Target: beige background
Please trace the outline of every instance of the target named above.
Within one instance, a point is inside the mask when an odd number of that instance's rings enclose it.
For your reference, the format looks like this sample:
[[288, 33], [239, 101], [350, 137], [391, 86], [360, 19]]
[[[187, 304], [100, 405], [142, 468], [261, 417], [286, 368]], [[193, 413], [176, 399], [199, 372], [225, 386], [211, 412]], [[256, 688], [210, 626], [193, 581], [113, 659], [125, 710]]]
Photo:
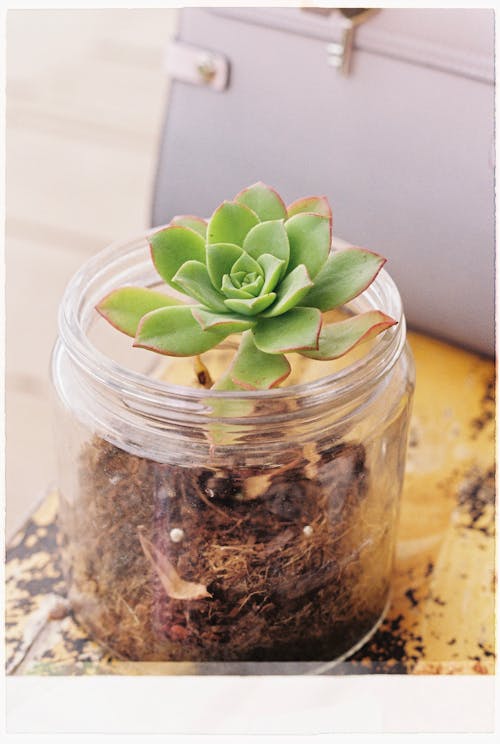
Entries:
[[159, 134], [169, 85], [164, 68], [165, 50], [176, 29], [177, 11], [172, 9], [144, 10], [10, 10], [7, 16], [6, 189], [6, 398], [7, 540], [11, 536], [56, 476], [51, 432], [49, 365], [50, 353], [56, 334], [56, 310], [67, 280], [87, 258], [114, 240], [138, 233], [148, 225], [150, 200]]

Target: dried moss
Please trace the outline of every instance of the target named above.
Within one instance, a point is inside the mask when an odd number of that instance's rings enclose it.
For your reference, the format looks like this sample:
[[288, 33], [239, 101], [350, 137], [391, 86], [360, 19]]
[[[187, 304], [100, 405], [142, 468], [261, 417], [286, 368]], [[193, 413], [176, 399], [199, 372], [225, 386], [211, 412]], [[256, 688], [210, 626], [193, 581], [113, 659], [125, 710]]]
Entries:
[[[156, 462], [130, 454], [97, 437], [82, 452], [79, 477], [81, 491], [74, 505], [65, 504], [60, 517], [66, 536], [66, 561], [71, 600], [77, 617], [119, 657], [147, 660], [330, 660], [346, 652], [368, 632], [381, 615], [387, 599], [393, 536], [380, 519], [376, 531], [370, 523], [369, 477], [363, 445], [323, 441], [310, 450], [292, 449], [283, 466], [266, 470], [229, 462], [223, 467], [186, 467]], [[208, 596], [198, 599], [176, 599], [168, 596], [158, 563], [154, 566], [141, 544], [140, 534], [181, 580], [206, 587]]]

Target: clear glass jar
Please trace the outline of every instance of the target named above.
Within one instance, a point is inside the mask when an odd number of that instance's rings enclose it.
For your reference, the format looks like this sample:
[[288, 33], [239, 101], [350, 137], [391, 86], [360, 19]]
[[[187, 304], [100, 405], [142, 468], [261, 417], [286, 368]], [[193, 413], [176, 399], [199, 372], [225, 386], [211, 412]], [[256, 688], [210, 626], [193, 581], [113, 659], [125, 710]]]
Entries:
[[349, 307], [356, 311], [378, 308], [400, 321], [370, 344], [357, 359], [316, 380], [262, 392], [217, 392], [169, 383], [157, 378], [157, 355], [131, 347], [130, 340], [113, 330], [96, 314], [95, 305], [109, 291], [125, 284], [155, 286], [159, 282], [149, 256], [147, 235], [126, 244], [112, 246], [86, 263], [69, 284], [60, 308], [58, 337], [52, 360], [58, 455], [62, 549], [70, 599], [77, 618], [99, 641], [122, 659], [173, 661], [339, 661], [364, 643], [380, 623], [388, 603], [414, 377], [413, 361], [405, 341], [405, 323], [397, 288], [385, 270]]

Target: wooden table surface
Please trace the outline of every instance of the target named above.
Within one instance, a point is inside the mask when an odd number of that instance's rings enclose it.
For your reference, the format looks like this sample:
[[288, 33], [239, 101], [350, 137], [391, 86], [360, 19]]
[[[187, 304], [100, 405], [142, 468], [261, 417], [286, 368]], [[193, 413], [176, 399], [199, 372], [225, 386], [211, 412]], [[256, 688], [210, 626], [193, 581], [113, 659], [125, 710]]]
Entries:
[[111, 658], [77, 625], [68, 609], [57, 549], [57, 494], [50, 493], [8, 547], [6, 570], [6, 608], [7, 672], [11, 674], [77, 675], [90, 674], [331, 674], [395, 673], [400, 674], [494, 674], [494, 636], [495, 582], [494, 503], [495, 367], [492, 361], [413, 332], [409, 337], [417, 367], [417, 381], [399, 529], [392, 600], [386, 619], [369, 643], [348, 660], [338, 665], [311, 663], [239, 664], [145, 663], [121, 661]]

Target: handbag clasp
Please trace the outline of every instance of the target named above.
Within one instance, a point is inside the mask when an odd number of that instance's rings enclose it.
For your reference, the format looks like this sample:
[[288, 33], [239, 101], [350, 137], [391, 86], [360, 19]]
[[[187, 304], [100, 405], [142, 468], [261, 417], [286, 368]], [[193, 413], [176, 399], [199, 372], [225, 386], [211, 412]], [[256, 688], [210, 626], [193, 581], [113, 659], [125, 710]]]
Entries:
[[302, 7], [304, 11], [317, 13], [323, 15], [328, 15], [336, 9], [342, 14], [341, 29], [341, 40], [338, 42], [332, 42], [327, 45], [327, 63], [331, 66], [337, 68], [342, 74], [347, 76], [350, 71], [355, 32], [356, 28], [364, 23], [380, 10], [373, 8], [354, 8], [346, 7], [337, 9], [320, 7]]

